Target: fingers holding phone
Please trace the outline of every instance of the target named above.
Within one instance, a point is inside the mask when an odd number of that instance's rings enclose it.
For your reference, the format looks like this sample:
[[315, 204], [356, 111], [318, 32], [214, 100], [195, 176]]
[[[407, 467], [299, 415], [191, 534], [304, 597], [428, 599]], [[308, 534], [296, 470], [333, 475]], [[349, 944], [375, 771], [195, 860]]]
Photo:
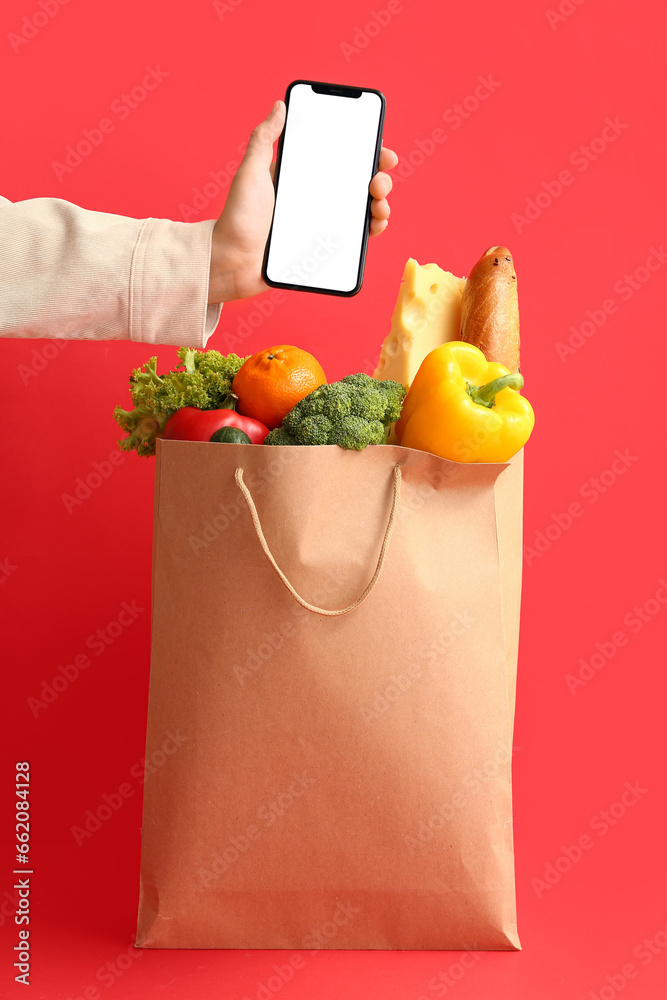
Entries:
[[[268, 117], [253, 130], [242, 162], [232, 182], [223, 211], [213, 231], [208, 303], [229, 301], [259, 294], [269, 287], [263, 275], [276, 203], [276, 173], [285, 132], [287, 108], [285, 101], [277, 101]], [[357, 254], [357, 275], [359, 291], [368, 235], [379, 235], [386, 227], [389, 214], [388, 196], [392, 183], [388, 172], [399, 162], [396, 153], [380, 146], [374, 163], [370, 168], [371, 179], [361, 193], [357, 182], [356, 202], [366, 202], [365, 210], [353, 220], [352, 261]], [[311, 254], [321, 258], [341, 250], [349, 255], [350, 247], [347, 241], [336, 247], [337, 240], [322, 231], [318, 233], [309, 254], [307, 246], [293, 263], [305, 276]], [[309, 207], [309, 216], [314, 220], [320, 204], [331, 205], [333, 198], [340, 198], [340, 177], [328, 167], [319, 172], [319, 193]], [[275, 140], [280, 142], [278, 160], [272, 159]], [[321, 149], [322, 163], [331, 163], [326, 149]], [[294, 129], [299, 117], [292, 106], [291, 122]], [[323, 288], [334, 294], [355, 294], [354, 290], [339, 291]], [[298, 274], [291, 273], [292, 281], [299, 282]], [[341, 163], [340, 147], [334, 157]], [[288, 284], [283, 287], [299, 287], [298, 284]], [[381, 122], [380, 135], [371, 137], [381, 141]], [[306, 290], [319, 290], [308, 286]], [[327, 147], [332, 145], [329, 137]]]
[[286, 122], [279, 141], [275, 174], [276, 201], [261, 274], [269, 286], [344, 296], [357, 295], [362, 285], [368, 238], [385, 230], [389, 214], [388, 196], [392, 183], [387, 171], [398, 162], [395, 152], [381, 148], [386, 98], [378, 90], [298, 80], [289, 85], [286, 95]]
[[395, 167], [398, 162], [398, 156], [393, 150], [382, 147], [379, 163], [379, 169], [372, 179], [368, 189], [372, 197], [371, 210], [370, 236], [379, 235], [387, 226], [390, 213], [390, 208], [387, 198], [393, 186], [392, 179], [387, 171]]

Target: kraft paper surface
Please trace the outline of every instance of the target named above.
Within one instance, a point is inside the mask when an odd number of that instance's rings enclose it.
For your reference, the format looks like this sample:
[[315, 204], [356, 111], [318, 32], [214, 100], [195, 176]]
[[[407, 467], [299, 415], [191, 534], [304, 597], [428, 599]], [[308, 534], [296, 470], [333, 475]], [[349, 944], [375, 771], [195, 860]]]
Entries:
[[[370, 447], [359, 453], [333, 447], [281, 447], [158, 441], [153, 562], [152, 650], [146, 756], [161, 761], [145, 783], [137, 946], [155, 948], [517, 949], [512, 828], [511, 762], [521, 581], [522, 452], [507, 465], [454, 463], [398, 445]], [[390, 511], [395, 463], [402, 471], [400, 506], [382, 572], [363, 604], [340, 617], [323, 617], [300, 606], [270, 567], [234, 478], [239, 466], [253, 495], [266, 540], [279, 566], [302, 597], [327, 609], [344, 608], [363, 592], [375, 569]]]

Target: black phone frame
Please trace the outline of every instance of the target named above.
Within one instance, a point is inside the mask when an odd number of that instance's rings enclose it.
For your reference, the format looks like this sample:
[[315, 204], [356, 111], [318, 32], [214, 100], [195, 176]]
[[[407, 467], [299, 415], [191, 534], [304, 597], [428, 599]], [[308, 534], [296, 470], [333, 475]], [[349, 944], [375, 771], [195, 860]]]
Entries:
[[[274, 179], [274, 189], [277, 204], [277, 196], [284, 139], [287, 129], [290, 95], [294, 86], [306, 84], [312, 87], [316, 93], [323, 93], [338, 96], [359, 96], [363, 93], [372, 93], [380, 96], [381, 106], [373, 168], [369, 183], [379, 168], [386, 104], [385, 95], [377, 89], [336, 84], [299, 79], [291, 82], [287, 88], [285, 97], [286, 111], [285, 124], [279, 138]], [[267, 274], [267, 266], [273, 230], [273, 216], [265, 248], [262, 266], [262, 279], [271, 287], [347, 297], [355, 296], [362, 288], [370, 229], [371, 213], [370, 209], [372, 198], [369, 191], [367, 201], [364, 229], [356, 285], [352, 290], [346, 291], [295, 284], [270, 280]]]

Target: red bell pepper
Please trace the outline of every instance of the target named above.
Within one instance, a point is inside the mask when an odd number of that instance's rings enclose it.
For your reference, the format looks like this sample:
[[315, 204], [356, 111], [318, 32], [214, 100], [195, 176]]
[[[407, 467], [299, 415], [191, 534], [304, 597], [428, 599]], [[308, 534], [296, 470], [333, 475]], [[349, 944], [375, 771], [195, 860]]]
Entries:
[[204, 410], [193, 407], [183, 407], [172, 414], [165, 426], [162, 437], [168, 440], [209, 441], [214, 432], [223, 427], [228, 426], [239, 428], [248, 435], [252, 444], [261, 444], [269, 432], [268, 428], [258, 420], [240, 414], [229, 408], [213, 410]]

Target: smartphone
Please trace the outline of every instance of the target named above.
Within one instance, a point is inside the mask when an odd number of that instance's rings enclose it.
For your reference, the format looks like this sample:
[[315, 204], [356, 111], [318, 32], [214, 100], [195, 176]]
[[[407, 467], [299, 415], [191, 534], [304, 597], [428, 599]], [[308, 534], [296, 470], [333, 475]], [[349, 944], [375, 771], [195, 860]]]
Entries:
[[385, 109], [385, 96], [377, 90], [302, 80], [295, 80], [286, 91], [286, 121], [279, 140], [275, 173], [275, 206], [264, 257], [262, 275], [267, 284], [274, 287], [344, 296], [357, 295], [362, 285], [370, 222], [370, 203], [369, 184], [379, 165]]

